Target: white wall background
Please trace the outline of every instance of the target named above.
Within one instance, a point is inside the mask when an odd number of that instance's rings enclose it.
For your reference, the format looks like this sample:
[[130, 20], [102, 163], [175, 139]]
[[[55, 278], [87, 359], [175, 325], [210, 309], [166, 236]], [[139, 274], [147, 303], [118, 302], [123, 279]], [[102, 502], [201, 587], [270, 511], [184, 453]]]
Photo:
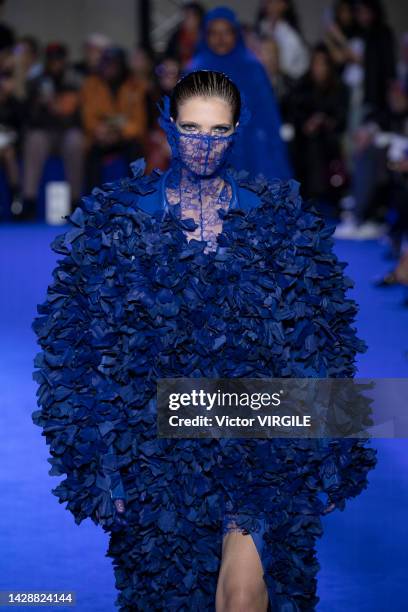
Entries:
[[[78, 57], [82, 43], [87, 33], [96, 31], [105, 33], [118, 43], [129, 48], [136, 42], [137, 30], [137, 0], [8, 0], [3, 10], [4, 19], [14, 26], [18, 34], [30, 33], [36, 36], [43, 42], [58, 40], [68, 43], [72, 50], [74, 57]], [[324, 9], [331, 6], [333, 0], [298, 0], [297, 5], [303, 29], [307, 40], [312, 43], [318, 39], [321, 31]], [[391, 23], [398, 35], [408, 30], [408, 0], [384, 0]], [[236, 10], [242, 20], [252, 22], [255, 16], [259, 0], [203, 0], [203, 4], [209, 8], [220, 4], [227, 5]], [[156, 22], [163, 22], [163, 18], [171, 18], [176, 11], [175, 2], [170, 0], [151, 0], [155, 9], [154, 16]]]

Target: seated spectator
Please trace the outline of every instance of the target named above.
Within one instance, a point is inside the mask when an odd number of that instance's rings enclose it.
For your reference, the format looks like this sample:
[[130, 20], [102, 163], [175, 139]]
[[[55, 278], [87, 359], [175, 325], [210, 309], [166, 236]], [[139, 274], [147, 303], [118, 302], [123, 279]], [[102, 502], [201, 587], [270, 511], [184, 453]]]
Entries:
[[258, 57], [264, 66], [267, 73], [277, 99], [283, 122], [289, 119], [289, 106], [291, 94], [295, 86], [296, 82], [282, 72], [280, 63], [279, 48], [276, 42], [271, 38], [263, 36], [260, 40]]
[[156, 168], [163, 170], [167, 169], [170, 160], [171, 154], [166, 135], [159, 125], [158, 120], [159, 115], [157, 105], [161, 100], [164, 95], [170, 95], [180, 77], [181, 68], [179, 62], [173, 58], [165, 57], [157, 65], [155, 71], [155, 81], [153, 90], [152, 107], [152, 124], [149, 131], [146, 154], [147, 170], [149, 172]]
[[79, 105], [78, 82], [68, 63], [68, 52], [66, 47], [59, 43], [50, 43], [45, 49], [45, 60], [43, 73], [28, 83], [25, 110], [25, 131], [23, 145], [23, 192], [24, 204], [21, 219], [32, 219], [36, 217], [36, 200], [45, 162], [51, 153], [60, 154], [63, 159], [67, 181], [70, 187], [72, 207], [82, 193], [83, 169], [83, 138]]
[[348, 211], [343, 221], [336, 229], [335, 237], [349, 239], [372, 239], [383, 235], [386, 228], [384, 223], [390, 206], [397, 211], [398, 217], [392, 224], [390, 230], [393, 250], [398, 255], [401, 241], [400, 228], [407, 224], [403, 220], [406, 216], [406, 196], [405, 179], [397, 172], [393, 172], [393, 165], [389, 164], [401, 156], [401, 147], [408, 138], [408, 98], [399, 80], [390, 82], [385, 93], [387, 106], [385, 110], [374, 114], [355, 132], [354, 169], [352, 188], [354, 206], [352, 211]]
[[145, 79], [136, 74], [131, 74], [127, 64], [125, 52], [120, 48], [114, 47], [104, 50], [98, 72], [89, 76], [84, 80], [81, 90], [81, 109], [86, 138], [87, 147], [86, 178], [88, 190], [102, 182], [102, 170], [103, 162], [107, 155], [118, 154], [124, 157], [127, 163], [143, 155], [148, 123], [146, 100], [147, 84]]
[[358, 25], [356, 21], [354, 7], [354, 0], [336, 0], [333, 12], [333, 19], [326, 23], [325, 42], [336, 65], [343, 82], [347, 86], [349, 94], [349, 100], [346, 135], [344, 141], [346, 159], [349, 173], [353, 173], [353, 134], [360, 125], [365, 111], [364, 94], [364, 42], [362, 30]]
[[13, 52], [14, 58], [15, 90], [17, 97], [22, 100], [27, 96], [27, 84], [32, 80], [40, 76], [43, 70], [42, 63], [40, 57], [40, 47], [38, 42], [34, 37], [26, 35], [18, 40]]
[[258, 28], [260, 36], [267, 36], [274, 39], [278, 46], [280, 59], [281, 72], [289, 77], [293, 79], [298, 79], [306, 73], [309, 65], [309, 51], [300, 33], [295, 6], [293, 0], [262, 0], [260, 10], [258, 16]]
[[83, 57], [80, 61], [75, 63], [73, 67], [80, 74], [82, 78], [98, 72], [99, 67], [103, 52], [112, 45], [109, 38], [103, 34], [99, 33], [91, 33], [86, 39], [83, 45]]
[[405, 92], [408, 94], [408, 32], [405, 32], [401, 40], [400, 55], [400, 59], [397, 68], [398, 78]]
[[135, 80], [145, 84], [146, 89], [145, 100], [147, 115], [147, 138], [149, 132], [156, 126], [157, 110], [157, 91], [155, 79], [153, 54], [140, 46], [136, 46], [131, 52], [129, 65], [131, 74], [132, 74]]
[[[248, 23], [241, 23], [241, 30], [244, 43], [247, 49], [253, 53], [256, 57], [262, 61], [261, 56], [261, 38], [259, 34], [255, 25]], [[266, 37], [273, 42], [274, 42], [272, 38]]]
[[[399, 212], [397, 227], [392, 230], [398, 229], [399, 247], [397, 254], [397, 262], [393, 269], [386, 274], [381, 278], [375, 280], [374, 284], [378, 287], [385, 287], [400, 284], [408, 287], [408, 249], [402, 248], [402, 238], [408, 238], [408, 155], [398, 161], [390, 163], [390, 167], [393, 177], [392, 199], [394, 204]], [[404, 304], [408, 307], [408, 291]], [[408, 102], [406, 117], [408, 120]], [[391, 235], [395, 240], [395, 235]]]
[[146, 103], [146, 94], [148, 86], [144, 78], [130, 73], [124, 50], [118, 47], [112, 47], [104, 51], [98, 73], [87, 77], [84, 82], [81, 91], [81, 102], [82, 114], [87, 142], [87, 157], [86, 170], [87, 191], [95, 185], [100, 185], [102, 181], [102, 170], [104, 159], [111, 154], [120, 155], [129, 163], [138, 157], [143, 156], [148, 121]]
[[0, 69], [2, 66], [3, 61], [11, 51], [13, 46], [15, 42], [15, 34], [12, 28], [6, 23], [2, 19], [1, 14], [6, 0], [0, 0]]
[[184, 68], [190, 62], [196, 49], [197, 45], [199, 41], [204, 13], [204, 9], [199, 2], [187, 2], [181, 7], [182, 13], [181, 21], [169, 39], [165, 52], [165, 56], [174, 58]]
[[[19, 101], [14, 92], [14, 79], [13, 70], [4, 68], [0, 72], [0, 164], [4, 169], [10, 188], [13, 202], [12, 207], [12, 213], [21, 213], [22, 207], [20, 189], [20, 175], [18, 163], [18, 149], [21, 129], [22, 117], [22, 103]], [[0, 206], [0, 218], [6, 212], [1, 201]]]
[[393, 31], [387, 22], [386, 14], [381, 0], [356, 0], [356, 19], [361, 32], [364, 48], [363, 62], [364, 74], [364, 102], [368, 112], [371, 116], [377, 113], [381, 113], [387, 110], [387, 93], [389, 84], [396, 78], [396, 52], [395, 37]]
[[333, 17], [326, 25], [325, 37], [324, 41], [328, 48], [333, 58], [340, 70], [344, 69], [350, 62], [354, 62], [353, 50], [350, 43], [354, 38], [358, 36], [359, 31], [355, 19], [353, 7], [353, 0], [336, 0], [333, 9]]
[[133, 75], [149, 84], [151, 84], [153, 80], [153, 76], [154, 64], [153, 58], [150, 53], [141, 47], [137, 47], [133, 49], [130, 58], [130, 69]]
[[377, 137], [392, 118], [393, 113], [389, 105], [391, 88], [396, 76], [395, 40], [393, 32], [387, 22], [386, 12], [381, 0], [355, 0], [355, 15], [361, 43], [361, 57], [360, 61], [362, 69], [361, 98], [360, 110], [357, 115], [359, 123], [353, 133], [352, 144], [353, 178], [349, 206], [350, 210], [344, 212], [342, 223], [336, 229], [335, 236], [339, 238], [352, 239], [370, 239], [377, 238], [383, 234], [386, 228], [383, 222], [385, 214], [384, 200], [389, 184], [389, 172], [387, 168], [387, 153], [385, 148], [376, 146]]
[[309, 72], [298, 85], [293, 95], [292, 110], [292, 118], [295, 128], [295, 160], [296, 175], [301, 183], [305, 198], [313, 197], [323, 202], [331, 203], [334, 207], [333, 213], [337, 216], [337, 204], [343, 193], [346, 180], [342, 149], [342, 137], [346, 123], [348, 99], [347, 89], [340, 80], [327, 47], [322, 43], [314, 48]]

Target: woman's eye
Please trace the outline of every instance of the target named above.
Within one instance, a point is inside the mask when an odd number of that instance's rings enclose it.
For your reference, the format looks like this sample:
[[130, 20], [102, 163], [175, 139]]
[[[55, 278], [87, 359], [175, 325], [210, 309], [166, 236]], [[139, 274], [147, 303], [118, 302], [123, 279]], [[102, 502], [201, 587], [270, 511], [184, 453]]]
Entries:
[[218, 126], [212, 129], [215, 134], [224, 134], [228, 132], [230, 128], [226, 126]]
[[198, 131], [198, 129], [196, 125], [192, 124], [181, 124], [180, 128], [184, 131], [193, 133]]

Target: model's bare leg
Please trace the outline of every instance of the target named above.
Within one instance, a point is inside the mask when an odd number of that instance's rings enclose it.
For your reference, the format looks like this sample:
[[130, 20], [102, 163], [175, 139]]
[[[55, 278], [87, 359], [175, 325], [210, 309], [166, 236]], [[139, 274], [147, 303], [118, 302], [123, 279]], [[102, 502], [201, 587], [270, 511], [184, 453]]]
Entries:
[[268, 605], [268, 594], [265, 582], [263, 578], [263, 567], [256, 546], [250, 534], [245, 534], [233, 529], [224, 535], [222, 549], [222, 559], [216, 593], [216, 612], [266, 612]]

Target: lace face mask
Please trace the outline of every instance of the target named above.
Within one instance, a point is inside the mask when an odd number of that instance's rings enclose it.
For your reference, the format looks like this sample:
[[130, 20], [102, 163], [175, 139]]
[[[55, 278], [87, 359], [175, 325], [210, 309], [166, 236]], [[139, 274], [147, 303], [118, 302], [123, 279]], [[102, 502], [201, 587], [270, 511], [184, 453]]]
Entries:
[[180, 132], [176, 129], [175, 140], [177, 144], [177, 154], [183, 166], [193, 174], [198, 177], [208, 177], [217, 173], [224, 164], [231, 146], [234, 140], [234, 134], [227, 136], [217, 136], [201, 134], [185, 134]]
[[190, 179], [210, 177], [222, 174], [227, 164], [229, 155], [233, 148], [235, 142], [250, 119], [250, 114], [243, 95], [241, 94], [242, 105], [238, 125], [233, 134], [228, 136], [199, 134], [186, 134], [179, 131], [175, 123], [171, 118], [170, 109], [170, 99], [167, 95], [162, 98], [162, 106], [159, 105], [160, 117], [159, 122], [167, 137], [172, 153], [171, 167], [173, 171], [173, 176], [180, 175], [179, 171], [183, 168], [189, 171]]

